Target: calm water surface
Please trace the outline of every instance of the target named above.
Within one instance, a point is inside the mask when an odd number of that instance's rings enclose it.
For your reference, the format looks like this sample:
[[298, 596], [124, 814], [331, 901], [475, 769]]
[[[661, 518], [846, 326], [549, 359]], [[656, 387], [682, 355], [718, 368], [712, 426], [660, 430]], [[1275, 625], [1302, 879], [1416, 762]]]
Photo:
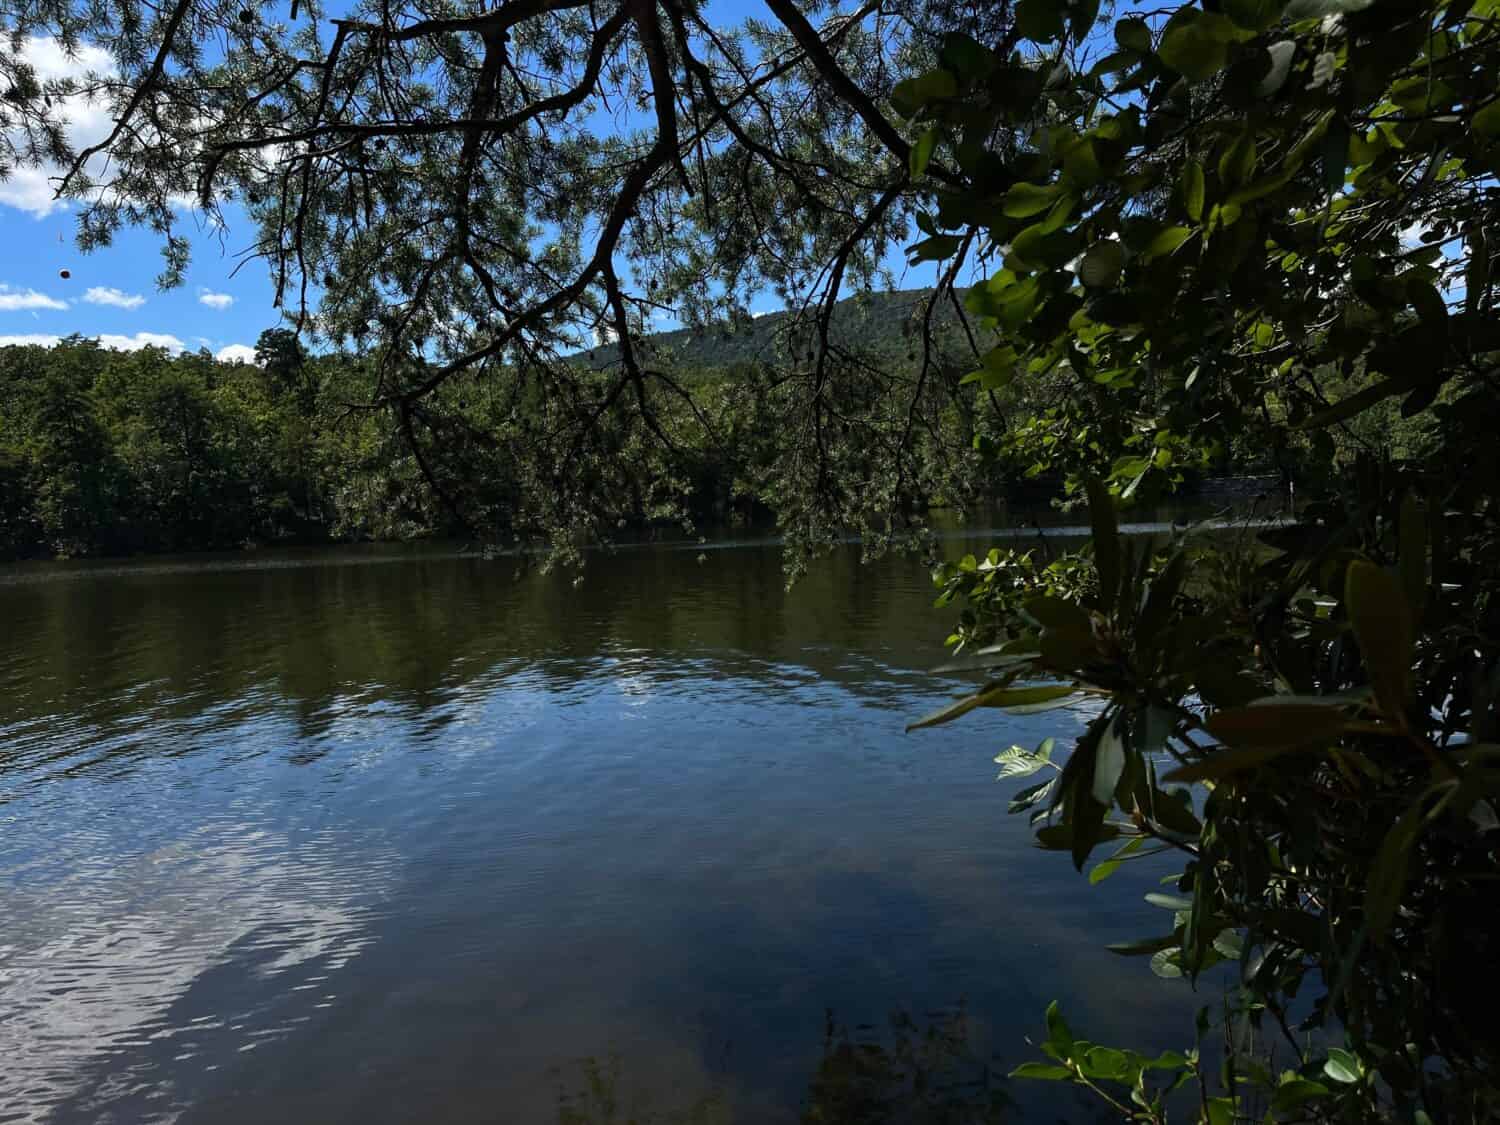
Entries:
[[[1006, 745], [1078, 729], [1077, 715], [992, 716], [906, 737], [901, 727], [960, 685], [932, 674], [946, 629], [922, 564], [906, 557], [861, 565], [853, 549], [822, 564], [788, 594], [775, 544], [639, 548], [591, 558], [581, 586], [566, 575], [516, 574], [513, 562], [386, 550], [0, 572], [0, 1121], [553, 1121], [585, 1058], [615, 1058], [621, 1086], [665, 1111], [712, 1091], [735, 1122], [795, 1122], [822, 1051], [826, 1011], [848, 1027], [964, 1004], [978, 1048], [1004, 1070], [1033, 1055], [1024, 1040], [1056, 997], [1091, 1040], [1182, 1047], [1193, 996], [1102, 946], [1157, 931], [1162, 920], [1140, 901], [1162, 870], [1128, 870], [1092, 889], [1003, 809], [1014, 783], [995, 783], [992, 756]], [[1014, 1089], [1016, 1120], [1081, 1120], [1083, 1104], [1053, 1089]]]

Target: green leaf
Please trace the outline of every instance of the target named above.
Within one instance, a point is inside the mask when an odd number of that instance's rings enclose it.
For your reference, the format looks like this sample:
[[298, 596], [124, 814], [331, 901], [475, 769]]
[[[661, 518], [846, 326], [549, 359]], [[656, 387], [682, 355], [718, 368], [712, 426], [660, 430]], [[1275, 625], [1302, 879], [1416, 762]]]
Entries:
[[1236, 1099], [1229, 1097], [1214, 1097], [1207, 1100], [1207, 1114], [1206, 1121], [1207, 1125], [1234, 1125], [1237, 1104]]
[[1171, 226], [1157, 233], [1147, 247], [1145, 252], [1147, 257], [1155, 257], [1172, 254], [1195, 233], [1190, 228], [1182, 226]]
[[[1081, 847], [1080, 840], [1070, 823], [1046, 825], [1037, 829], [1035, 836], [1037, 846], [1045, 850], [1073, 850], [1076, 846]], [[1091, 848], [1096, 844], [1116, 839], [1120, 836], [1120, 829], [1114, 824], [1104, 823], [1081, 839]]]
[[1025, 37], [1037, 42], [1048, 42], [1058, 39], [1063, 35], [1065, 12], [1061, 0], [1020, 0], [1015, 10], [1017, 26]]
[[1132, 942], [1114, 943], [1107, 945], [1106, 949], [1118, 955], [1127, 956], [1142, 955], [1156, 953], [1162, 950], [1174, 948], [1178, 945], [1178, 938], [1174, 935], [1167, 935], [1162, 937], [1142, 939]]
[[1170, 895], [1159, 892], [1152, 892], [1145, 895], [1145, 901], [1149, 904], [1161, 908], [1176, 911], [1190, 910], [1193, 904], [1190, 899], [1177, 895]]
[[1350, 131], [1343, 121], [1335, 119], [1330, 122], [1323, 139], [1322, 152], [1324, 175], [1324, 186], [1330, 195], [1336, 195], [1343, 189], [1347, 174]]
[[1173, 70], [1194, 81], [1201, 81], [1214, 75], [1226, 65], [1228, 58], [1227, 43], [1217, 35], [1200, 12], [1194, 9], [1181, 9], [1169, 24], [1163, 36], [1158, 53], [1163, 62]]
[[1500, 100], [1491, 100], [1490, 103], [1476, 113], [1471, 120], [1470, 126], [1474, 133], [1481, 137], [1490, 138], [1500, 136]]
[[1075, 139], [1062, 148], [1064, 177], [1074, 184], [1086, 187], [1098, 182], [1103, 173], [1093, 142], [1087, 137]]
[[1154, 790], [1151, 799], [1151, 805], [1146, 814], [1156, 823], [1170, 831], [1189, 838], [1198, 837], [1203, 827], [1191, 810], [1190, 790], [1182, 789], [1175, 794]]
[[939, 235], [924, 240], [910, 247], [907, 252], [913, 262], [946, 260], [956, 254], [962, 245], [962, 239], [956, 236], [946, 235]]
[[1059, 184], [1040, 185], [1022, 181], [1015, 184], [1007, 191], [1002, 201], [1002, 211], [1008, 218], [1028, 218], [1048, 210], [1063, 192], [1063, 187]]
[[1340, 1083], [1351, 1084], [1360, 1080], [1362, 1070], [1358, 1058], [1349, 1051], [1339, 1048], [1329, 1048], [1328, 1057], [1324, 1065], [1323, 1072], [1326, 1076]]
[[936, 145], [938, 133], [936, 128], [926, 130], [912, 147], [910, 151], [910, 166], [912, 179], [920, 178], [926, 170]]
[[945, 67], [953, 72], [962, 80], [973, 82], [979, 81], [989, 76], [998, 64], [998, 59], [993, 51], [969, 36], [961, 33], [950, 33], [944, 37], [940, 58]]
[[1383, 937], [1393, 920], [1408, 878], [1409, 854], [1420, 832], [1423, 820], [1420, 800], [1406, 810], [1386, 834], [1371, 866], [1364, 905], [1366, 931], [1370, 938], [1377, 941]]
[[1149, 24], [1143, 19], [1136, 17], [1130, 17], [1117, 22], [1114, 29], [1115, 42], [1123, 49], [1144, 54], [1152, 50], [1152, 34]]
[[[1071, 259], [1076, 253], [1081, 236], [1077, 232], [1057, 231], [1052, 229], [1047, 221], [1043, 220], [1026, 228], [1012, 240], [1007, 264], [1013, 261], [1024, 270], [1059, 266]], [[1013, 326], [1019, 327], [1019, 322]]]
[[1222, 956], [1230, 960], [1237, 960], [1242, 956], [1244, 949], [1244, 936], [1235, 930], [1230, 928], [1222, 930], [1214, 937], [1212, 944], [1214, 949]]
[[1045, 799], [1055, 782], [1053, 778], [1049, 779], [1018, 791], [1008, 804], [1008, 812], [1014, 814], [1030, 809]]
[[1000, 708], [1022, 712], [1035, 708], [1048, 708], [1066, 703], [1078, 690], [1072, 685], [1043, 685], [1011, 688], [1002, 684], [989, 687], [975, 694], [957, 700], [907, 725], [906, 730], [910, 731], [938, 725], [951, 721], [979, 707]]
[[1070, 1056], [1075, 1040], [1073, 1034], [1060, 1012], [1059, 1004], [1055, 1000], [1049, 1003], [1045, 1013], [1045, 1021], [1048, 1033], [1048, 1043], [1057, 1049], [1065, 1057]]
[[1251, 770], [1269, 761], [1301, 748], [1297, 745], [1287, 744], [1239, 749], [1224, 749], [1212, 751], [1203, 760], [1175, 769], [1164, 776], [1163, 780], [1170, 782], [1191, 783], [1208, 780], [1215, 781]]
[[[1289, 749], [1334, 740], [1341, 735], [1346, 725], [1346, 718], [1338, 707], [1306, 703], [1287, 703], [1267, 702], [1218, 711], [1207, 720], [1207, 730], [1217, 741], [1236, 747]], [[1253, 760], [1245, 760], [1244, 766], [1256, 764]]]
[[1074, 603], [1053, 596], [1044, 596], [1027, 601], [1023, 608], [1026, 614], [1043, 627], [1056, 628], [1077, 627], [1086, 629], [1090, 628], [1090, 619], [1086, 611]]
[[983, 358], [984, 367], [980, 370], [968, 373], [960, 381], [960, 386], [977, 382], [984, 390], [997, 390], [1010, 384], [1018, 375], [1017, 362], [1018, 355], [1014, 347], [1006, 344], [1001, 344], [990, 349]]
[[1101, 0], [1072, 0], [1068, 18], [1069, 25], [1074, 41], [1081, 44], [1098, 18]]
[[1235, 188], [1248, 183], [1253, 174], [1256, 162], [1256, 137], [1254, 130], [1246, 129], [1221, 156], [1218, 166], [1219, 181], [1226, 187]]
[[1413, 613], [1399, 582], [1385, 570], [1365, 560], [1357, 560], [1349, 565], [1345, 579], [1345, 605], [1370, 677], [1376, 700], [1385, 714], [1393, 720], [1404, 721], [1404, 711], [1410, 692], [1414, 642]]
[[1027, 1062], [1021, 1064], [1008, 1074], [1010, 1078], [1022, 1078], [1042, 1080], [1067, 1080], [1073, 1073], [1066, 1067], [1058, 1065], [1035, 1062]]
[[958, 83], [953, 74], [945, 69], [937, 68], [921, 75], [898, 83], [892, 90], [891, 101], [894, 108], [904, 117], [911, 117], [931, 102], [955, 97], [958, 92]]
[[1371, 6], [1376, 0], [1291, 0], [1284, 11], [1284, 17], [1293, 22], [1309, 19], [1321, 19], [1327, 16], [1342, 15], [1363, 10]]
[[1180, 192], [1185, 212], [1195, 223], [1202, 221], [1205, 198], [1205, 178], [1202, 166], [1195, 161], [1188, 161], [1184, 165], [1180, 179]]
[[1225, 0], [1223, 10], [1239, 27], [1252, 31], [1262, 31], [1273, 25], [1280, 17], [1284, 0]]
[[1085, 625], [1059, 625], [1046, 627], [1041, 634], [1039, 646], [1042, 662], [1053, 673], [1061, 675], [1075, 674], [1098, 658], [1099, 651], [1091, 626]]
[[1164, 979], [1176, 979], [1184, 975], [1180, 962], [1180, 949], [1176, 948], [1163, 950], [1153, 955], [1150, 961], [1151, 972]]
[[1330, 1093], [1329, 1088], [1318, 1082], [1293, 1076], [1279, 1085], [1272, 1099], [1272, 1110], [1277, 1113], [1284, 1113], [1292, 1110], [1315, 1098], [1325, 1096]]
[[[1152, 580], [1136, 623], [1136, 634], [1145, 645], [1154, 647], [1163, 640], [1162, 633], [1168, 623], [1173, 603], [1181, 588], [1186, 568], [1186, 555], [1181, 549], [1173, 552], [1167, 563]], [[1157, 744], [1164, 742], [1164, 737]]]
[[1442, 295], [1433, 284], [1418, 277], [1412, 277], [1407, 281], [1406, 290], [1408, 299], [1424, 323], [1447, 329], [1448, 311]]
[[1385, 380], [1367, 387], [1345, 398], [1292, 427], [1296, 430], [1322, 429], [1348, 419], [1360, 413], [1386, 398], [1410, 391], [1431, 379], [1431, 373], [1425, 369], [1419, 369]]
[[1112, 875], [1121, 865], [1122, 861], [1117, 859], [1109, 859], [1096, 864], [1091, 870], [1088, 877], [1089, 885], [1095, 885]]
[[1119, 729], [1120, 721], [1117, 716], [1105, 729], [1099, 740], [1095, 756], [1091, 793], [1094, 800], [1105, 806], [1113, 804], [1114, 792], [1125, 765], [1125, 745]]
[[1032, 706], [1067, 699], [1075, 694], [1077, 690], [1073, 685], [1043, 685], [1039, 686], [1008, 688], [987, 694], [981, 706], [1009, 709]]
[[1089, 288], [1098, 289], [1113, 288], [1123, 271], [1125, 261], [1124, 249], [1119, 242], [1112, 240], [1102, 240], [1091, 246], [1079, 262], [1078, 273], [1080, 281]]
[[1002, 767], [997, 780], [1013, 777], [1027, 777], [1049, 764], [1053, 740], [1047, 739], [1036, 752], [1014, 744], [993, 760]]
[[1086, 1077], [1093, 1079], [1118, 1080], [1124, 1076], [1129, 1068], [1129, 1057], [1125, 1052], [1112, 1048], [1098, 1046], [1090, 1049], [1084, 1055], [1081, 1068]]
[[1105, 485], [1097, 477], [1089, 477], [1085, 482], [1085, 490], [1088, 498], [1094, 559], [1098, 574], [1100, 608], [1107, 615], [1112, 612], [1120, 581], [1120, 544], [1114, 503]]

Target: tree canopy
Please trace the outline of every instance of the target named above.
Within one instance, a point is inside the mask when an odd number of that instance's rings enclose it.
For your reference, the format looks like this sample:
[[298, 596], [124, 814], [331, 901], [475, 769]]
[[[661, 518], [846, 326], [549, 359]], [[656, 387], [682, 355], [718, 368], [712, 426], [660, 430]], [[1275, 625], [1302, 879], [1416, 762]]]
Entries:
[[[877, 361], [829, 332], [834, 303], [871, 284], [906, 234], [917, 189], [908, 175], [909, 140], [886, 106], [886, 92], [914, 60], [933, 59], [938, 28], [987, 34], [993, 13], [923, 0], [808, 7], [780, 0], [731, 25], [698, 4], [545, 0], [498, 4], [365, 1], [342, 7], [186, 0], [157, 8], [130, 1], [25, 0], [6, 5], [0, 79], [9, 87], [0, 118], [7, 167], [30, 161], [56, 164], [60, 192], [78, 201], [82, 245], [105, 245], [124, 223], [148, 223], [165, 236], [164, 284], [180, 282], [186, 265], [188, 208], [212, 224], [248, 211], [257, 231], [250, 253], [269, 266], [284, 323], [313, 345], [372, 356], [377, 385], [362, 406], [388, 412], [448, 507], [485, 531], [599, 536], [636, 508], [671, 509], [684, 432], [666, 420], [691, 394], [643, 340], [662, 314], [695, 328], [745, 315], [749, 293], [775, 293], [799, 315], [785, 336], [767, 398], [782, 413], [781, 511], [810, 537], [850, 523], [876, 532], [903, 503], [935, 483], [912, 480], [909, 451], [956, 389]], [[16, 46], [27, 35], [107, 51], [113, 67], [81, 79], [38, 82]], [[467, 493], [468, 466], [451, 463], [457, 447], [482, 448], [526, 487], [515, 506], [495, 512]], [[482, 383], [502, 390], [509, 421], [477, 433], [455, 420], [442, 392]], [[109, 137], [85, 149], [67, 142], [67, 106], [85, 96], [105, 99], [116, 121]], [[600, 340], [612, 343], [610, 363], [592, 368], [571, 358]]]

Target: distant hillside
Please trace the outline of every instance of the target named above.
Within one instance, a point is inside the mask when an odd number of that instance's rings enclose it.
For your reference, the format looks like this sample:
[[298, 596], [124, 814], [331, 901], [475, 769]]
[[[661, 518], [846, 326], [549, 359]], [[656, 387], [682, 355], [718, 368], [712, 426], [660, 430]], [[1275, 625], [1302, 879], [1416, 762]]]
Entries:
[[[673, 366], [688, 368], [722, 368], [741, 363], [771, 362], [794, 343], [788, 334], [795, 317], [784, 311], [763, 314], [736, 325], [719, 325], [701, 330], [681, 329], [647, 336], [645, 352], [654, 361], [669, 360]], [[920, 346], [922, 305], [931, 291], [914, 289], [856, 295], [842, 301], [835, 307], [830, 335], [837, 341], [880, 353], [905, 358]], [[962, 336], [951, 302], [946, 299], [934, 315], [935, 338], [948, 349], [961, 344]], [[616, 345], [608, 344], [591, 349], [585, 356], [592, 365], [607, 366], [618, 360]]]

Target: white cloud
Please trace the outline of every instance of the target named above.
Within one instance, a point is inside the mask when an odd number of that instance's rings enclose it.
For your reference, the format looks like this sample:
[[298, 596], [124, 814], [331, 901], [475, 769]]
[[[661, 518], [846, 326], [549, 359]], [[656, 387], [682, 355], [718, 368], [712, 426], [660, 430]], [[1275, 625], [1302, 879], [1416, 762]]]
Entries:
[[1421, 239], [1428, 229], [1426, 222], [1419, 220], [1398, 231], [1399, 244], [1402, 250], [1409, 251], [1417, 248], [1423, 245]]
[[90, 72], [111, 73], [114, 69], [113, 61], [108, 51], [98, 47], [82, 45], [71, 57], [56, 38], [36, 36], [27, 39], [21, 50], [21, 57], [33, 67], [42, 81], [72, 77], [81, 77]]
[[130, 336], [103, 334], [98, 337], [101, 346], [116, 350], [133, 351], [149, 346], [163, 348], [175, 354], [185, 349], [185, 344], [180, 338], [170, 334], [146, 332], [142, 331]]
[[35, 346], [50, 347], [56, 345], [60, 340], [59, 336], [44, 334], [21, 334], [17, 335], [0, 335], [0, 347], [8, 347]]
[[[19, 56], [36, 70], [40, 80], [81, 78], [90, 73], [108, 74], [115, 70], [109, 52], [96, 47], [83, 46], [71, 58], [54, 37], [31, 37], [23, 41]], [[48, 164], [41, 167], [16, 167], [0, 184], [0, 202], [27, 212], [38, 220], [66, 207], [68, 203], [54, 198], [55, 185], [49, 180], [60, 173], [56, 166]], [[105, 139], [113, 125], [113, 118], [106, 104], [75, 95], [62, 100], [57, 109], [70, 143], [77, 150]], [[99, 157], [89, 163], [89, 171], [98, 172], [103, 158]]]
[[256, 352], [254, 348], [244, 344], [232, 344], [219, 349], [213, 357], [221, 362], [239, 362], [254, 364], [256, 360]]
[[117, 288], [104, 286], [96, 286], [88, 289], [83, 296], [84, 301], [93, 304], [116, 307], [129, 310], [137, 309], [145, 303], [146, 299], [143, 295], [127, 293]]
[[228, 309], [236, 299], [231, 295], [204, 289], [199, 292], [198, 300], [201, 304], [220, 311]]
[[47, 310], [65, 310], [69, 307], [67, 302], [32, 289], [19, 290], [0, 283], [0, 311]]
[[[97, 339], [101, 347], [113, 350], [132, 351], [152, 346], [163, 348], [172, 353], [179, 353], [185, 349], [184, 342], [172, 334], [146, 332], [142, 331], [129, 336], [117, 334], [100, 334], [96, 337], [84, 337]], [[33, 345], [45, 347], [56, 346], [61, 340], [61, 336], [45, 334], [21, 334], [17, 335], [0, 335], [0, 347]]]

